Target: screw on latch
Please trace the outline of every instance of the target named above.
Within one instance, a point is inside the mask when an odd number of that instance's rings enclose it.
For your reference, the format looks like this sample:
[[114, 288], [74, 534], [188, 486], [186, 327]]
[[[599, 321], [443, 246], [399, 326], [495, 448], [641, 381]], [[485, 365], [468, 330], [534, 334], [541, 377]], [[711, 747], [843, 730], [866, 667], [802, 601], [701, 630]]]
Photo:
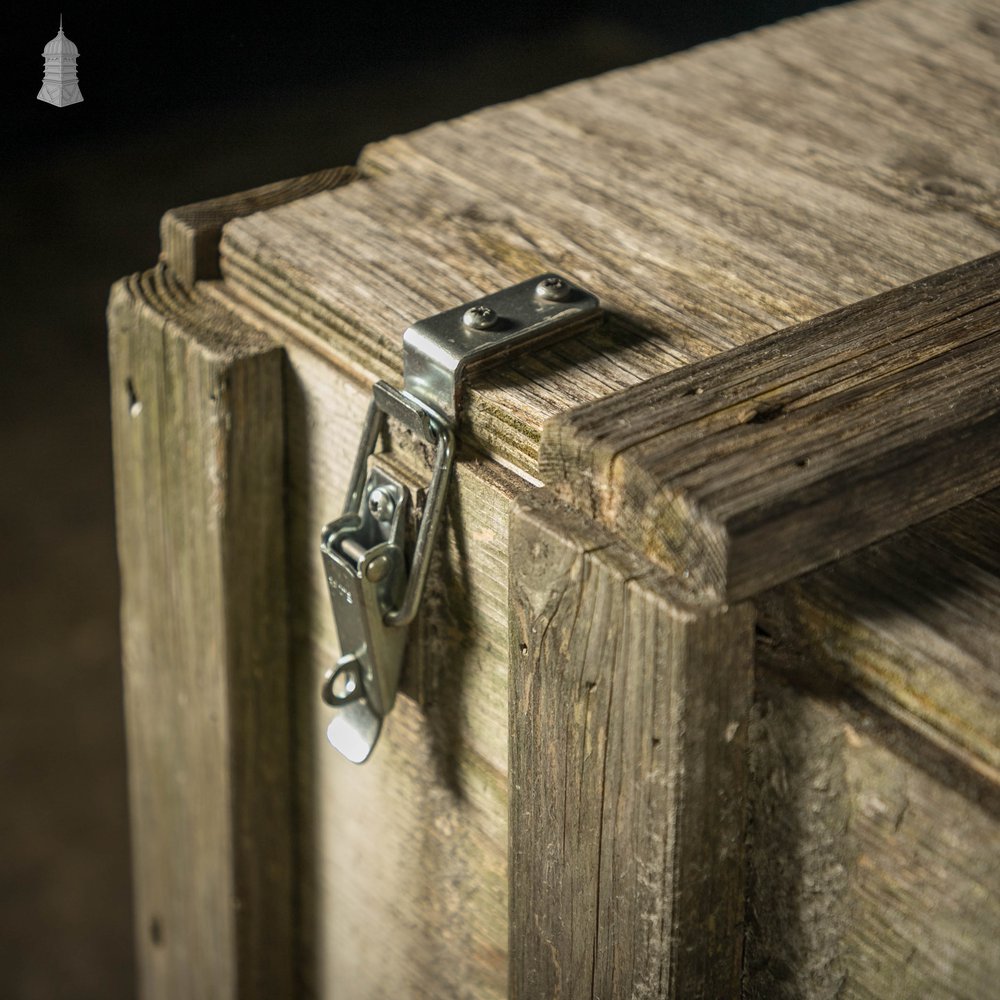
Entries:
[[383, 487], [378, 487], [369, 495], [368, 506], [370, 511], [377, 521], [384, 523], [391, 521], [395, 508], [395, 501], [391, 493]]
[[465, 326], [477, 330], [487, 330], [495, 326], [499, 318], [496, 312], [488, 306], [482, 305], [475, 305], [466, 310], [461, 320]]
[[551, 301], [563, 301], [570, 297], [571, 288], [568, 282], [557, 276], [550, 275], [542, 279], [535, 288], [535, 293], [538, 297]]

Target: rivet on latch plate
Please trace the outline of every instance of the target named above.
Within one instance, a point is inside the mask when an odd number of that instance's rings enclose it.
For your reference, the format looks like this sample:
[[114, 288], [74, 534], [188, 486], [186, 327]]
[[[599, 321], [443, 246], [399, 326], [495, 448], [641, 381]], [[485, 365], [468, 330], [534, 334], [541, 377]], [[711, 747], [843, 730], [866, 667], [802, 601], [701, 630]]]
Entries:
[[[454, 438], [464, 381], [477, 371], [497, 364], [513, 355], [569, 335], [595, 323], [599, 315], [599, 301], [593, 295], [559, 275], [545, 274], [418, 322], [404, 332], [404, 384], [402, 392], [382, 381], [375, 383], [343, 515], [323, 528], [321, 550], [343, 654], [324, 679], [322, 699], [336, 710], [327, 730], [328, 741], [349, 760], [360, 764], [369, 757], [380, 734], [382, 721], [394, 704], [409, 626], [417, 612], [425, 585], [433, 547], [443, 516], [445, 495], [454, 457]], [[387, 417], [395, 419], [436, 448], [435, 464], [409, 570], [405, 558], [406, 489], [382, 468], [367, 469]]]

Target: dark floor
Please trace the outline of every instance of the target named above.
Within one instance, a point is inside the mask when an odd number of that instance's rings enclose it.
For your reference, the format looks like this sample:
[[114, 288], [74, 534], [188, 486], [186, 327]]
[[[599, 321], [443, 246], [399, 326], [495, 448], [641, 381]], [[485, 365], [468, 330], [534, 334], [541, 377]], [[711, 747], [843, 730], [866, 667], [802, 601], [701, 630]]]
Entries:
[[0, 170], [5, 209], [0, 215], [0, 282], [3, 352], [0, 368], [0, 626], [3, 654], [0, 670], [0, 997], [10, 1000], [106, 1000], [133, 995], [133, 977], [124, 742], [117, 637], [117, 592], [103, 314], [108, 286], [121, 274], [149, 266], [156, 258], [158, 218], [168, 207], [351, 161], [365, 142], [482, 106], [663, 53], [663, 41], [617, 23], [586, 20], [528, 39], [491, 41], [432, 64], [415, 62], [346, 85], [279, 94], [252, 104], [161, 118], [146, 132], [69, 145]]

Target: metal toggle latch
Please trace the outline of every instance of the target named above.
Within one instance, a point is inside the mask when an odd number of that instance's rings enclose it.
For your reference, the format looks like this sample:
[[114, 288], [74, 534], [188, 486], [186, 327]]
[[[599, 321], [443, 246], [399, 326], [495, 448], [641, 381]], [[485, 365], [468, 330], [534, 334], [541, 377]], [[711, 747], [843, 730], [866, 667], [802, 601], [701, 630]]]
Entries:
[[[382, 721], [395, 702], [408, 628], [416, 615], [425, 586], [433, 548], [443, 517], [446, 491], [451, 472], [463, 383], [475, 372], [497, 364], [511, 356], [571, 334], [595, 322], [600, 313], [597, 297], [556, 274], [545, 274], [415, 323], [404, 332], [404, 382], [402, 392], [382, 381], [375, 383], [343, 515], [322, 529], [321, 550], [343, 654], [325, 677], [321, 697], [336, 710], [326, 733], [331, 745], [350, 761], [361, 764], [369, 757], [381, 731]], [[392, 418], [435, 447], [434, 468], [409, 568], [405, 556], [407, 490], [386, 471], [368, 466], [387, 418]]]

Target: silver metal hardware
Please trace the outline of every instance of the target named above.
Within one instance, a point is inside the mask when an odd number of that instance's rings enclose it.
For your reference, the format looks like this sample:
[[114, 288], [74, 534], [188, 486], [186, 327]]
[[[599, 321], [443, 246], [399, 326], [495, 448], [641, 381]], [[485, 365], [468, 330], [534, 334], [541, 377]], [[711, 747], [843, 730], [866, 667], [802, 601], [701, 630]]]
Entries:
[[[422, 402], [450, 424], [456, 423], [462, 383], [478, 370], [498, 364], [508, 356], [538, 347], [542, 344], [568, 335], [593, 322], [598, 315], [599, 303], [595, 296], [558, 275], [545, 274], [416, 323], [404, 332], [404, 391]], [[496, 321], [488, 329], [478, 330], [464, 324], [464, 315], [482, 305], [496, 313]], [[567, 288], [562, 300], [552, 300], [535, 294], [536, 286], [553, 279], [563, 282]]]
[[[327, 731], [328, 741], [348, 759], [358, 764], [368, 759], [381, 732], [382, 720], [394, 705], [409, 625], [415, 618], [426, 583], [431, 553], [443, 518], [446, 491], [454, 456], [454, 440], [463, 382], [476, 372], [514, 355], [573, 333], [597, 321], [600, 303], [593, 295], [556, 274], [545, 274], [418, 322], [404, 332], [404, 384], [402, 392], [382, 381], [375, 383], [343, 515], [322, 529], [321, 550], [343, 654], [325, 677], [321, 697], [336, 711]], [[369, 463], [387, 419], [392, 417], [435, 448], [434, 468], [408, 570], [405, 555], [407, 493], [403, 485], [383, 469]]]
[[[320, 545], [343, 655], [325, 677], [322, 699], [338, 710], [326, 730], [329, 742], [348, 759], [359, 764], [368, 758], [378, 738], [382, 720], [394, 704], [408, 627], [416, 614], [426, 581], [430, 553], [443, 515], [445, 490], [455, 450], [452, 429], [437, 422], [416, 402], [384, 383], [378, 383], [369, 410], [343, 516], [324, 527]], [[389, 412], [436, 446], [435, 466], [414, 551], [411, 571], [407, 574], [403, 542], [407, 500], [405, 486], [377, 467], [366, 476], [368, 462]]]
[[391, 491], [384, 487], [378, 487], [371, 492], [368, 497], [368, 508], [377, 521], [384, 522], [391, 521], [395, 508], [396, 502]]
[[535, 294], [544, 299], [552, 301], [565, 301], [570, 295], [572, 290], [565, 280], [557, 276], [547, 276], [536, 285]]
[[495, 326], [499, 318], [493, 309], [483, 305], [468, 308], [463, 315], [462, 320], [464, 325], [474, 330], [487, 330]]

